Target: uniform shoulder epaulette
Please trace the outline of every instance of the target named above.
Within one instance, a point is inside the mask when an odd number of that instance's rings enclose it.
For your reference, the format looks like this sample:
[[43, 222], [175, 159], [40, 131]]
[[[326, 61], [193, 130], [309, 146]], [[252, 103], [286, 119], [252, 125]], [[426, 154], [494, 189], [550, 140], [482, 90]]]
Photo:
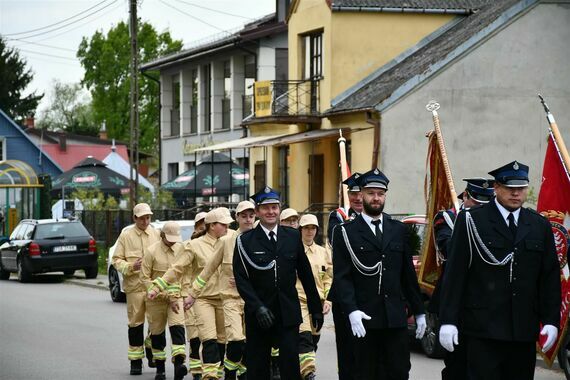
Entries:
[[479, 210], [483, 209], [486, 204], [485, 205], [481, 204], [477, 204], [479, 205], [476, 205], [470, 208], [469, 209], [470, 212], [479, 212]]
[[527, 210], [533, 215], [542, 219], [544, 219], [548, 220], [548, 218], [540, 213], [536, 210], [532, 208], [525, 207], [526, 211]]
[[256, 228], [253, 228], [240, 234], [240, 236], [244, 237], [250, 234], [252, 234], [255, 229]]

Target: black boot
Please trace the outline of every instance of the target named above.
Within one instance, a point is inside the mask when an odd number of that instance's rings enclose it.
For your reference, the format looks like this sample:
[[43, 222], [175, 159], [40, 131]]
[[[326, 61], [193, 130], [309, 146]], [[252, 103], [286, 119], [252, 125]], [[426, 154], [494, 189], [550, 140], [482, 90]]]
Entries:
[[151, 368], [155, 368], [156, 366], [155, 362], [153, 358], [152, 349], [149, 347], [145, 347], [146, 359], [147, 357], [148, 363], [148, 367]]
[[136, 360], [131, 360], [130, 363], [130, 375], [141, 375], [142, 373], [142, 359], [138, 359]]
[[193, 380], [200, 380], [202, 379], [202, 375], [200, 374], [194, 374], [193, 376]]
[[304, 377], [304, 379], [302, 380], [315, 380], [316, 378], [315, 374], [312, 372], [308, 374]]
[[279, 364], [279, 358], [277, 357], [271, 357], [271, 379], [274, 380], [281, 380]]
[[165, 370], [165, 361], [163, 360], [158, 360], [154, 361], [156, 369], [156, 371], [155, 380], [164, 380], [166, 379]]
[[238, 375], [237, 379], [240, 380], [246, 380], [247, 378], [247, 372], [244, 373], [240, 375]]
[[185, 358], [185, 357], [181, 355], [178, 355], [174, 357], [174, 380], [181, 380], [185, 377], [188, 372], [188, 371], [184, 362]]
[[226, 368], [225, 367], [225, 371], [224, 380], [236, 380], [237, 378], [237, 370], [230, 370]]

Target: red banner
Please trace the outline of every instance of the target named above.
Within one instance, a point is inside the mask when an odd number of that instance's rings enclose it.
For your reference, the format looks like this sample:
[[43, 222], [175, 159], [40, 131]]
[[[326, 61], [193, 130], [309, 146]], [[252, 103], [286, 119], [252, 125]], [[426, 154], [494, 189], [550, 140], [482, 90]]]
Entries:
[[443, 157], [437, 137], [436, 132], [431, 132], [428, 136], [428, 153], [426, 163], [426, 174], [424, 188], [427, 209], [426, 212], [427, 227], [423, 246], [422, 259], [422, 263], [418, 280], [421, 287], [430, 293], [433, 291], [441, 273], [441, 269], [437, 254], [435, 242], [433, 238], [433, 221], [436, 214], [440, 211], [449, 209], [454, 207], [452, 193], [444, 166]]
[[543, 356], [546, 363], [550, 366], [555, 358], [567, 329], [567, 325], [570, 308], [570, 273], [568, 263], [568, 257], [570, 242], [570, 236], [568, 232], [570, 228], [570, 186], [570, 179], [564, 165], [556, 143], [550, 134], [543, 169], [542, 182], [538, 198], [537, 210], [551, 221], [555, 242], [557, 255], [560, 263], [561, 285], [562, 295], [560, 315], [561, 323], [557, 342], [549, 352], [542, 353], [540, 347], [543, 343], [544, 338], [540, 339], [537, 345], [537, 351]]

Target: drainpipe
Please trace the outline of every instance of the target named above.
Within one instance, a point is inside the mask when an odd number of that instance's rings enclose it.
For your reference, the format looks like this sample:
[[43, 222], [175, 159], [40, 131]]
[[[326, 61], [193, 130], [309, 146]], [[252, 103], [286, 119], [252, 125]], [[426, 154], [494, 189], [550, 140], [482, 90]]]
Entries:
[[366, 114], [366, 123], [373, 125], [374, 129], [374, 142], [372, 156], [372, 169], [379, 167], [379, 155], [381, 134], [380, 125], [381, 115], [377, 112], [372, 112], [368, 111]]
[[[158, 85], [158, 186], [160, 187], [162, 183], [161, 179], [162, 167], [162, 157], [161, 134], [161, 84], [159, 80], [145, 73], [145, 71], [141, 71], [142, 75], [151, 80], [156, 82]], [[158, 193], [158, 188], [157, 191]]]

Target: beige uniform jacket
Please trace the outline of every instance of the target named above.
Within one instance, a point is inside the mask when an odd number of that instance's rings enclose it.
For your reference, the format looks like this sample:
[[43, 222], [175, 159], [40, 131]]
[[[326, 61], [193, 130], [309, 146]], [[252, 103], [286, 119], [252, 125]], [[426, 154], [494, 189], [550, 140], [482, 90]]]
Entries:
[[136, 271], [132, 269], [134, 262], [143, 257], [150, 245], [160, 240], [160, 233], [150, 225], [145, 231], [141, 230], [134, 226], [123, 231], [118, 238], [112, 260], [113, 266], [123, 274], [123, 288], [126, 293], [142, 291], [147, 291], [140, 279], [140, 270]]
[[[143, 258], [141, 270], [141, 280], [146, 290], [153, 286], [152, 281], [157, 278], [163, 276], [170, 267], [175, 261], [177, 257], [181, 254], [184, 249], [183, 243], [176, 243], [170, 247], [163, 243], [162, 239], [148, 247]], [[169, 298], [166, 292], [161, 291], [157, 299], [167, 299]]]
[[[165, 290], [165, 285], [171, 285], [177, 283], [184, 282], [185, 275], [191, 278], [196, 278], [198, 274], [202, 271], [208, 262], [214, 255], [216, 250], [221, 244], [220, 240], [212, 237], [208, 233], [196, 239], [184, 241], [184, 250], [178, 257], [175, 262], [162, 278], [157, 278], [154, 282], [161, 290]], [[199, 298], [219, 298], [220, 294], [219, 290], [218, 279], [219, 269], [212, 276], [209, 282], [202, 290]], [[189, 273], [184, 274], [187, 269]]]
[[220, 243], [213, 256], [208, 262], [206, 266], [194, 281], [192, 287], [189, 291], [190, 295], [195, 298], [199, 297], [202, 293], [205, 285], [212, 281], [215, 274], [219, 272], [218, 278], [220, 294], [222, 299], [235, 298], [241, 298], [235, 285], [230, 285], [230, 279], [234, 278], [233, 269], [233, 259], [234, 249], [237, 238], [242, 232], [238, 231], [228, 230], [228, 234], [219, 239]]
[[[315, 282], [321, 301], [324, 302], [326, 299], [332, 283], [333, 274], [332, 259], [330, 253], [323, 247], [313, 243], [311, 246], [303, 245], [310, 264]], [[305, 292], [301, 282], [297, 278], [296, 287], [300, 300], [304, 302], [307, 301]]]

